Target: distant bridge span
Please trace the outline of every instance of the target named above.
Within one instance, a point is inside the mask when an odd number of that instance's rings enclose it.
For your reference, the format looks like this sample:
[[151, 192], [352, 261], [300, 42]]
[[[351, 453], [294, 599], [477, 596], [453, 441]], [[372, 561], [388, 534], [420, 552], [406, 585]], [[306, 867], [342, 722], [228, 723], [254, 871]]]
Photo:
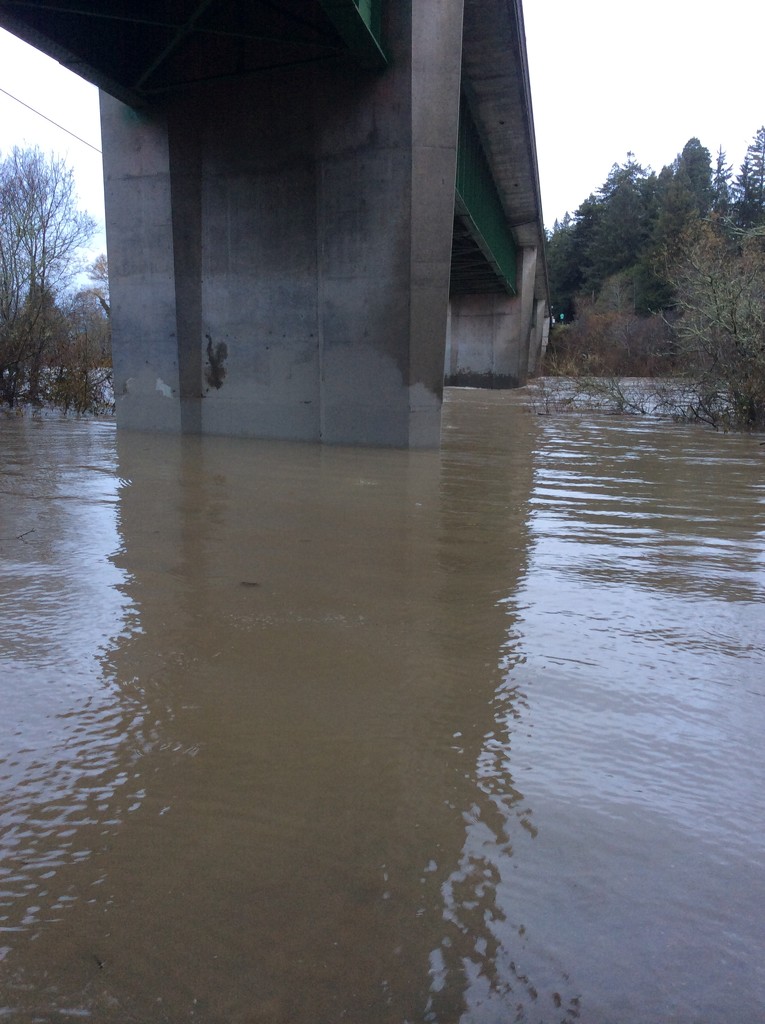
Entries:
[[131, 428], [420, 447], [438, 445], [443, 382], [509, 387], [523, 383], [546, 343], [548, 297], [535, 144], [521, 0], [0, 0], [0, 24], [100, 87], [118, 425]]

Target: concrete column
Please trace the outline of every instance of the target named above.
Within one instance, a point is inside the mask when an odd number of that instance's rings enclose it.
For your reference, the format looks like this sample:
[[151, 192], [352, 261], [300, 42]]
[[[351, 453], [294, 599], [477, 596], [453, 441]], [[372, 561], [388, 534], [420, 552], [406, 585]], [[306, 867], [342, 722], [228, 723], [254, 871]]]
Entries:
[[440, 405], [444, 376], [444, 355], [448, 315], [460, 92], [463, 16], [463, 0], [448, 4], [440, 0], [412, 0], [412, 125], [413, 147], [412, 172], [412, 230], [411, 263], [412, 299], [410, 317], [410, 445], [417, 446], [437, 444], [440, 431]]
[[543, 304], [543, 310], [541, 346], [540, 360], [544, 357], [548, 344], [551, 325], [547, 300], [542, 300]]
[[536, 306], [534, 293], [536, 280], [537, 258], [537, 247], [524, 247], [521, 251], [521, 258], [518, 270], [518, 278], [520, 309], [519, 337], [521, 354], [519, 383], [525, 383], [528, 375], [529, 362], [532, 345], [532, 332]]
[[127, 427], [152, 430], [177, 431], [181, 429], [180, 387], [177, 344], [176, 297], [169, 156], [167, 124], [163, 117], [144, 118], [102, 92], [101, 113], [113, 339], [114, 384], [118, 423]]
[[455, 183], [463, 3], [421, 0], [415, 4], [387, 4], [384, 36], [391, 51], [391, 68], [382, 76], [331, 76], [318, 99], [320, 163], [318, 216], [319, 260], [319, 316], [322, 398], [321, 437], [330, 442], [358, 441], [406, 446], [437, 446], [439, 438]]
[[549, 334], [549, 317], [547, 301], [543, 298], [536, 300], [530, 341], [528, 374], [532, 375], [539, 372], [546, 348]]
[[385, 41], [391, 52], [391, 66], [383, 73], [364, 71], [350, 61], [281, 70], [190, 90], [142, 120], [113, 99], [102, 100], [107, 209], [119, 423], [130, 427], [401, 446], [436, 446], [439, 440], [455, 178], [462, 35], [462, 0], [386, 4]]

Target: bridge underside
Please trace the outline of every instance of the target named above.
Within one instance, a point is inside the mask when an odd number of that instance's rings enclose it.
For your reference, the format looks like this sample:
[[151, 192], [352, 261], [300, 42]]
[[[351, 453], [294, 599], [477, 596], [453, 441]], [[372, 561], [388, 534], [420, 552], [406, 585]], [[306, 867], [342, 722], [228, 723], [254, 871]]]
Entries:
[[519, 0], [418, 0], [417, 4], [347, 0], [203, 0], [22, 3], [0, 0], [0, 23], [100, 86], [118, 422], [127, 427], [425, 447], [438, 444], [444, 367], [447, 382], [509, 386], [522, 383], [542, 344], [546, 296], [537, 177]]

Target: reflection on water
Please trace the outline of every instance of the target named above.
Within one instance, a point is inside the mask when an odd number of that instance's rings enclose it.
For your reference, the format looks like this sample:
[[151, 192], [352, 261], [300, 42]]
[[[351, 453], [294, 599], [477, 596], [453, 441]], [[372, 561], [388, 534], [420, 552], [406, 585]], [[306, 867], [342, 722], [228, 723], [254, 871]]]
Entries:
[[518, 394], [451, 392], [440, 453], [344, 449], [250, 441], [117, 435], [108, 424], [12, 419], [0, 425], [0, 1020], [37, 1021], [363, 1022], [470, 1024], [760, 1020], [765, 1012], [763, 869], [765, 671], [763, 448], [754, 440], [640, 421], [531, 415]]

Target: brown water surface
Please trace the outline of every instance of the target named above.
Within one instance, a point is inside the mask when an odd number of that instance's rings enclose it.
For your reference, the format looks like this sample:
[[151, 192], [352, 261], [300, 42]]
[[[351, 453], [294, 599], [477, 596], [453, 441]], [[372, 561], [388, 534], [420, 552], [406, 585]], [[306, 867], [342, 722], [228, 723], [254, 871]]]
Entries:
[[757, 438], [721, 435], [654, 421], [531, 414], [519, 394], [449, 392], [441, 453], [332, 448], [296, 444], [118, 434], [108, 423], [26, 418], [0, 420], [0, 1022], [183, 1022], [295, 1024], [506, 1024], [510, 1022], [608, 1024], [758, 1024], [765, 1016], [765, 451]]

